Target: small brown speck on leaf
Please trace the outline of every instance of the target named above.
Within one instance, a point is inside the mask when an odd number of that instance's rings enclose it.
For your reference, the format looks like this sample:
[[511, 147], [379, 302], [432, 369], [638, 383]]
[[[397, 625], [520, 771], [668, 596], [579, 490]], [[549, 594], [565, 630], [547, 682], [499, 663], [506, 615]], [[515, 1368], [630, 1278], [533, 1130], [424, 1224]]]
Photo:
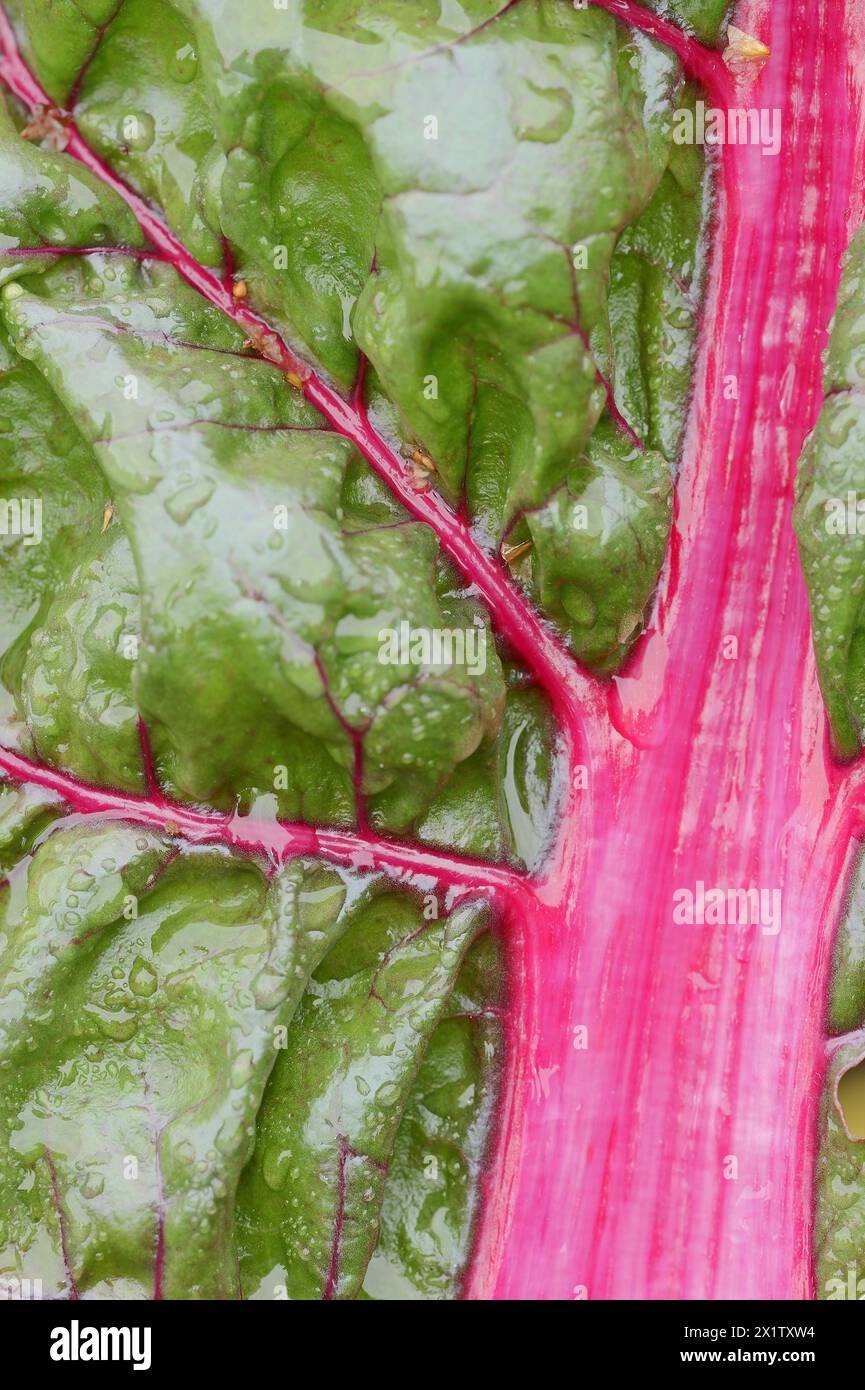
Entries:
[[437, 471], [432, 459], [426, 451], [416, 444], [409, 444], [402, 448], [402, 454], [408, 461], [408, 471], [414, 492], [427, 492], [431, 485], [431, 475]]
[[409, 472], [413, 488], [416, 492], [424, 492], [430, 489], [431, 483], [431, 475], [437, 471], [434, 462], [428, 453], [417, 445], [408, 445], [402, 449], [403, 456], [409, 461]]
[[103, 513], [101, 529], [101, 534], [104, 534], [110, 525], [115, 513], [114, 504], [110, 502], [105, 505]]
[[263, 325], [254, 324], [247, 327], [247, 337], [242, 345], [244, 349], [252, 348], [267, 360], [277, 365], [282, 365], [284, 358], [284, 351], [280, 340], [277, 334], [266, 329]]
[[419, 448], [412, 449], [410, 457], [413, 463], [419, 468], [429, 472], [436, 472], [436, 467], [432, 459], [426, 452]]
[[532, 548], [533, 542], [528, 540], [511, 546], [503, 546], [501, 552], [502, 557], [506, 564], [511, 565], [528, 552]]
[[763, 67], [771, 55], [771, 50], [758, 39], [733, 25], [729, 25], [727, 31], [727, 46], [723, 53], [723, 61], [734, 74], [743, 74], [747, 71], [753, 73]]
[[248, 287], [246, 282], [242, 279], [234, 282], [232, 286], [232, 295], [235, 300], [242, 300], [247, 298], [248, 292]]
[[37, 105], [34, 109], [32, 119], [23, 129], [21, 133], [24, 139], [41, 142], [44, 148], [56, 152], [62, 152], [68, 144], [70, 136], [68, 125], [69, 118], [64, 116], [56, 106]]

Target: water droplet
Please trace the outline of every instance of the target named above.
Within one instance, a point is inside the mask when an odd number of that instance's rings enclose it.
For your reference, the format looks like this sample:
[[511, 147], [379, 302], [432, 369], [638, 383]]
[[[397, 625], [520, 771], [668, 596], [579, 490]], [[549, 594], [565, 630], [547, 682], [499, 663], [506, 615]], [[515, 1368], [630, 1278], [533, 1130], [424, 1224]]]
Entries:
[[180, 489], [165, 500], [165, 510], [178, 525], [183, 525], [201, 506], [205, 505], [212, 495], [215, 485], [211, 479], [202, 478], [193, 483]]
[[100, 1015], [99, 1020], [99, 1028], [104, 1035], [114, 1041], [123, 1042], [131, 1040], [134, 1036], [137, 1029], [137, 1019], [135, 1014], [126, 1012], [110, 1015]]
[[104, 1177], [98, 1170], [88, 1173], [82, 1185], [82, 1191], [84, 1196], [91, 1199], [99, 1196], [104, 1191]]
[[248, 1082], [252, 1075], [254, 1067], [254, 1057], [252, 1051], [246, 1049], [238, 1053], [232, 1065], [230, 1075], [231, 1085], [237, 1087], [243, 1086]]
[[198, 58], [192, 43], [188, 43], [177, 49], [174, 55], [174, 73], [176, 80], [184, 84], [193, 80], [196, 75], [198, 67]]
[[244, 1141], [244, 1127], [236, 1117], [230, 1117], [224, 1121], [217, 1134], [215, 1140], [216, 1148], [224, 1155], [230, 1157], [235, 1155], [241, 1147]]
[[288, 1176], [288, 1165], [291, 1155], [290, 1150], [279, 1150], [275, 1146], [265, 1150], [262, 1162], [262, 1174], [267, 1185], [274, 1191], [280, 1191], [284, 1185]]
[[155, 969], [139, 955], [134, 962], [129, 977], [129, 988], [136, 995], [142, 997], [149, 997], [156, 991], [158, 982]]
[[271, 968], [266, 968], [260, 972], [254, 983], [253, 990], [255, 1004], [258, 1008], [269, 1011], [275, 1009], [285, 1000], [290, 988], [290, 979], [284, 974], [279, 973]]
[[383, 1107], [388, 1108], [395, 1104], [399, 1098], [400, 1092], [400, 1088], [396, 1083], [390, 1082], [386, 1082], [379, 1087], [375, 1094], [375, 1099], [377, 1104]]

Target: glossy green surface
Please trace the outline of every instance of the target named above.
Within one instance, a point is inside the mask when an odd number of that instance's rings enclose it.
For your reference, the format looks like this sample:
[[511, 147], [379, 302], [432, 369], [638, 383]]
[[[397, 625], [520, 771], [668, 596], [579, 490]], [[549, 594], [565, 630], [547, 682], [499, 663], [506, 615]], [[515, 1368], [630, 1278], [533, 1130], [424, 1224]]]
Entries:
[[[256, 865], [220, 851], [183, 849], [168, 839], [123, 827], [81, 823], [57, 830], [17, 863], [0, 900], [0, 1274], [42, 1279], [45, 1296], [148, 1298], [322, 1297], [335, 1248], [335, 1298], [356, 1295], [377, 1236], [386, 1167], [419, 1064], [434, 1034], [433, 1060], [452, 1044], [434, 1030], [445, 1012], [461, 1008], [459, 992], [450, 1000], [464, 954], [484, 917], [470, 906], [426, 920], [438, 907], [370, 879], [299, 860], [269, 880]], [[4, 793], [0, 824], [5, 845], [32, 839], [38, 806], [19, 793]], [[438, 1286], [454, 1278], [466, 1254], [468, 1195], [464, 1187], [449, 1198], [448, 1215], [463, 1231], [439, 1267]], [[486, 1118], [480, 1098], [452, 1096], [453, 1113], [482, 1132]]]
[[[40, 368], [91, 444], [129, 541], [140, 590], [140, 617], [122, 597], [134, 583], [130, 559], [109, 548], [97, 572], [65, 585], [44, 643], [66, 664], [82, 616], [68, 611], [85, 602], [105, 644], [88, 656], [87, 675], [115, 676], [117, 725], [134, 745], [137, 708], [149, 724], [162, 783], [180, 798], [245, 808], [270, 795], [282, 816], [340, 823], [353, 818], [351, 728], [363, 733], [364, 787], [376, 817], [399, 829], [416, 817], [435, 787], [498, 726], [504, 691], [493, 641], [484, 631], [485, 671], [473, 675], [466, 665], [416, 667], [380, 661], [382, 629], [471, 627], [485, 622], [478, 605], [453, 596], [430, 530], [415, 523], [375, 525], [346, 486], [352, 446], [316, 428], [316, 418], [285, 386], [275, 367], [241, 355], [242, 335], [161, 267], [91, 258], [60, 265], [3, 290], [3, 313], [19, 353]], [[42, 754], [63, 755], [61, 740], [48, 741], [32, 730]], [[57, 722], [66, 692], [53, 688], [49, 699]], [[111, 780], [130, 785], [125, 764]], [[113, 586], [104, 573], [116, 555]]]
[[799, 462], [795, 522], [811, 608], [813, 639], [820, 681], [837, 749], [845, 757], [854, 757], [862, 749], [865, 724], [865, 618], [863, 614], [862, 575], [865, 570], [865, 414], [862, 408], [862, 393], [865, 386], [865, 231], [860, 230], [850, 243], [824, 365], [824, 406]]
[[844, 1044], [835, 1054], [828, 1070], [821, 1112], [821, 1149], [817, 1171], [817, 1216], [815, 1238], [816, 1297], [835, 1301], [863, 1301], [865, 1297], [865, 1145], [865, 1129], [850, 1136], [835, 1097], [840, 1080], [843, 1095], [844, 1073], [861, 1062], [865, 1050], [861, 1036], [857, 1043]]
[[503, 990], [496, 942], [484, 935], [471, 950], [461, 972], [445, 1018], [434, 1032], [394, 1144], [382, 1206], [380, 1240], [366, 1272], [364, 1296], [388, 1301], [452, 1299], [456, 1280], [464, 1267], [470, 1249], [471, 1221], [476, 1205], [502, 1046], [501, 1032], [496, 1012]]
[[255, 1155], [245, 1172], [238, 1199], [240, 1273], [246, 1297], [350, 1298], [358, 1295], [378, 1234], [378, 1217], [398, 1126], [426, 1047], [445, 1011], [463, 959], [482, 918], [471, 905], [419, 926], [412, 902], [386, 894], [374, 900], [313, 976], [284, 1051], [278, 1055], [257, 1122]]
[[639, 0], [648, 8], [656, 11], [665, 18], [680, 24], [706, 42], [712, 43], [717, 41], [720, 28], [727, 12], [731, 9], [730, 0]]
[[827, 1023], [829, 1035], [842, 1035], [833, 1048], [824, 1083], [820, 1117], [820, 1148], [817, 1167], [817, 1215], [815, 1239], [817, 1297], [834, 1301], [865, 1300], [865, 1075], [861, 1066], [865, 1048], [865, 876], [861, 859], [836, 942]]
[[[125, 0], [115, 13], [58, 0], [50, 26], [39, 3], [18, 0], [22, 36], [37, 70], [58, 102], [72, 102], [81, 130], [109, 162], [158, 205], [198, 259], [242, 273], [253, 302], [345, 387], [354, 379], [360, 347], [372, 362], [371, 405], [405, 441], [421, 440], [437, 464], [436, 485], [467, 507], [489, 542], [533, 536], [535, 552], [522, 566], [523, 577], [590, 666], [605, 673], [621, 663], [654, 586], [670, 526], [669, 479], [680, 445], [699, 292], [697, 242], [701, 225], [702, 152], [671, 144], [671, 113], [691, 100], [673, 56], [595, 7], [580, 10], [549, 0], [507, 8], [482, 0], [443, 7], [438, 1], [302, 0], [258, 7], [252, 24], [242, 6], [213, 0]], [[722, 4], [684, 2], [660, 10], [708, 35], [717, 30]], [[638, 462], [630, 438], [609, 427], [605, 378], [623, 415], [650, 452]], [[589, 475], [589, 524], [576, 532], [560, 503], [562, 489], [581, 497]]]
[[830, 996], [828, 1020], [829, 1031], [833, 1034], [844, 1034], [865, 1025], [865, 864], [860, 860], [844, 915], [838, 930], [833, 965], [832, 989]]

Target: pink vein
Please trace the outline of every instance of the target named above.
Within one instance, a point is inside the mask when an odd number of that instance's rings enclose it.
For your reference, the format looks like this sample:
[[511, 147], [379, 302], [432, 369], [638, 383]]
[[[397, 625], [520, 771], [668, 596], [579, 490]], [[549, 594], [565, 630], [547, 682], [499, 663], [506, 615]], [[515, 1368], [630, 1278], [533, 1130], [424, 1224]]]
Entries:
[[139, 714], [138, 721], [138, 729], [146, 794], [153, 803], [162, 803], [162, 796], [158, 780], [149, 729], [143, 718]]
[[97, 788], [60, 771], [37, 764], [0, 745], [0, 770], [13, 780], [39, 786], [57, 794], [75, 813], [120, 819], [195, 843], [223, 844], [244, 853], [263, 856], [278, 864], [301, 855], [316, 855], [358, 870], [375, 870], [424, 878], [439, 878], [450, 887], [465, 892], [488, 893], [504, 900], [520, 900], [529, 890], [527, 880], [510, 868], [375, 835], [370, 830], [343, 830], [315, 827], [304, 823], [256, 820], [249, 817], [194, 810], [159, 795], [151, 798]]
[[52, 1198], [58, 1218], [61, 1249], [70, 1301], [80, 1299], [80, 1293], [73, 1273], [68, 1240], [68, 1233], [57, 1171], [53, 1156], [50, 1150], [46, 1148], [44, 1155], [49, 1172], [52, 1192]]
[[95, 40], [79, 70], [74, 80], [68, 96], [68, 107], [71, 111], [75, 107], [88, 71], [102, 43], [107, 31], [118, 16], [126, 0], [118, 0], [114, 9], [104, 22], [95, 26]]
[[136, 259], [161, 261], [166, 258], [154, 249], [137, 248], [122, 246], [97, 245], [85, 247], [75, 247], [47, 245], [40, 247], [8, 247], [0, 250], [0, 257], [16, 259], [51, 257], [101, 255], [118, 255]]
[[675, 53], [690, 76], [702, 83], [718, 104], [722, 105], [730, 99], [734, 85], [719, 53], [711, 49], [673, 24], [631, 0], [591, 0], [592, 4], [607, 11], [627, 25], [643, 32]]
[[343, 1135], [338, 1135], [338, 1171], [337, 1204], [327, 1277], [322, 1299], [329, 1301], [334, 1299], [338, 1283], [341, 1247], [345, 1217], [346, 1191], [346, 1167], [349, 1150], [348, 1142]]

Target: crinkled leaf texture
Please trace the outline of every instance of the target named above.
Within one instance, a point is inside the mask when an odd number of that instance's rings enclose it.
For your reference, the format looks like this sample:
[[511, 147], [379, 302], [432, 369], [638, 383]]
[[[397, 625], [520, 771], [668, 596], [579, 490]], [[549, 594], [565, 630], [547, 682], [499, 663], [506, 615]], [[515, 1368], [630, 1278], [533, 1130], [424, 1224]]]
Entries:
[[[261, 7], [252, 26], [243, 7], [204, 0], [125, 0], [120, 8], [58, 0], [49, 23], [42, 6], [19, 2], [25, 48], [54, 99], [74, 101], [79, 128], [113, 166], [165, 210], [172, 226], [201, 261], [219, 266], [227, 247], [257, 306], [347, 388], [355, 378], [359, 348], [369, 356], [369, 407], [410, 444], [421, 441], [436, 463], [436, 485], [464, 505], [491, 541], [534, 542], [520, 564], [521, 577], [569, 636], [580, 658], [604, 673], [619, 664], [637, 633], [662, 560], [671, 517], [670, 476], [682, 430], [700, 281], [703, 165], [700, 149], [673, 144], [671, 111], [692, 100], [674, 56], [593, 6], [581, 12], [553, 0], [502, 7], [478, 0], [444, 11], [438, 3], [300, 3]], [[718, 3], [679, 6], [675, 15], [707, 33], [720, 19]]]
[[823, 384], [825, 399], [819, 419], [800, 460], [797, 484], [796, 525], [811, 606], [813, 637], [821, 685], [836, 744], [842, 755], [850, 758], [860, 751], [865, 739], [865, 615], [861, 577], [865, 562], [865, 523], [858, 505], [865, 493], [865, 411], [862, 404], [865, 387], [865, 228], [853, 237], [847, 255], [825, 360]]
[[[180, 849], [166, 838], [124, 826], [86, 824], [56, 827], [10, 870], [2, 924], [0, 1066], [2, 1070], [0, 1202], [3, 1272], [42, 1279], [47, 1294], [134, 1298], [347, 1297], [358, 1293], [376, 1239], [384, 1179], [395, 1135], [427, 1044], [437, 1039], [427, 1067], [460, 1065], [469, 1095], [447, 1097], [444, 1125], [477, 1124], [490, 1054], [450, 1060], [451, 1033], [436, 1034], [475, 937], [484, 925], [484, 910], [467, 905], [426, 922], [415, 899], [377, 879], [299, 859], [269, 879], [256, 864], [219, 851]], [[440, 1287], [464, 1259], [467, 1203], [463, 1191], [445, 1205], [452, 1228], [418, 1263], [417, 1279]], [[35, 831], [44, 809], [9, 790], [3, 810], [6, 842]], [[458, 1183], [450, 1157], [422, 1197], [428, 1208], [445, 1182]], [[423, 1202], [408, 1218], [424, 1223]]]
[[[241, 280], [252, 304], [345, 393], [364, 362], [369, 416], [396, 446], [429, 454], [432, 485], [463, 511], [483, 543], [518, 550], [513, 572], [584, 661], [602, 675], [617, 669], [641, 629], [666, 547], [701, 283], [705, 169], [698, 151], [673, 145], [671, 111], [694, 98], [673, 55], [599, 11], [554, 3], [440, 5], [340, 0], [247, 8], [214, 0], [21, 0], [10, 6], [32, 67], [110, 165], [159, 208], [196, 258]], [[21, 140], [21, 112], [0, 112], [0, 501], [40, 503], [40, 535], [4, 534], [0, 560], [0, 730], [4, 744], [89, 783], [177, 800], [242, 816], [374, 829], [531, 870], [541, 865], [559, 795], [556, 740], [545, 698], [492, 632], [486, 607], [345, 439], [330, 431], [250, 339], [148, 251], [126, 205], [71, 159]], [[8, 786], [0, 802], [0, 1274], [38, 1276], [51, 1297], [452, 1298], [466, 1266], [501, 1057], [502, 969], [485, 902], [306, 857], [280, 865], [180, 840], [167, 809], [164, 830], [75, 815], [50, 793]], [[473, 631], [482, 662], [382, 656], [382, 631]], [[709, 0], [672, 9], [705, 35], [715, 30], [722, 6]]]
[[860, 858], [846, 911], [837, 936], [827, 1023], [832, 1053], [824, 1082], [820, 1128], [820, 1149], [817, 1173], [817, 1219], [815, 1232], [816, 1292], [820, 1299], [861, 1301], [865, 1296], [865, 1269], [861, 1268], [865, 1237], [865, 1075], [862, 1064], [865, 1059], [865, 862]]
[[[795, 522], [811, 607], [813, 639], [819, 677], [835, 745], [841, 755], [850, 758], [861, 752], [865, 722], [865, 621], [863, 617], [862, 582], [865, 554], [859, 502], [865, 485], [862, 457], [865, 429], [862, 394], [865, 389], [865, 229], [860, 229], [851, 241], [846, 257], [827, 349], [824, 355], [824, 406], [799, 462]], [[836, 944], [827, 1022], [831, 1052], [823, 1089], [817, 1181], [816, 1290], [820, 1299], [861, 1301], [865, 1296], [865, 1271], [861, 1267], [865, 1236], [865, 1131], [860, 1116], [865, 1040], [865, 864], [860, 858]]]

